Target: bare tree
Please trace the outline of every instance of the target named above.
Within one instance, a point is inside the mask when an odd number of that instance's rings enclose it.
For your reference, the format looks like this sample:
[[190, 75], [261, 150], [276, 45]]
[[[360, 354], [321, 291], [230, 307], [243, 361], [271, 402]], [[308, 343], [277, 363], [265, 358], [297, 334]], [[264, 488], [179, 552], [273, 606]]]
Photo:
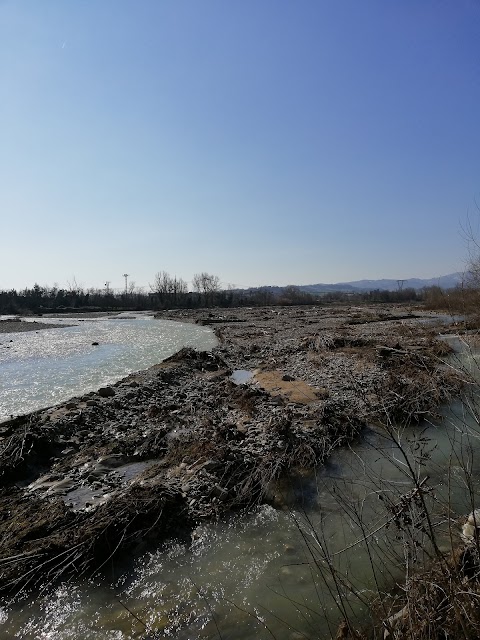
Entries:
[[77, 277], [73, 276], [72, 280], [67, 281], [67, 291], [72, 294], [78, 294], [76, 295], [83, 293], [83, 285], [77, 283], [76, 278]]
[[171, 284], [171, 278], [169, 274], [165, 271], [160, 271], [155, 274], [154, 281], [150, 286], [152, 292], [156, 294], [161, 302], [164, 302], [168, 293], [169, 293]]
[[165, 271], [161, 271], [156, 274], [154, 279], [154, 283], [150, 285], [152, 292], [156, 294], [161, 304], [166, 305], [169, 303], [177, 304], [182, 295], [188, 294], [188, 284], [181, 278], [176, 277], [178, 276], [171, 277], [169, 273]]
[[171, 282], [171, 292], [175, 303], [178, 301], [179, 297], [188, 293], [188, 286], [186, 282], [182, 278], [178, 278], [174, 276]]
[[220, 280], [218, 276], [202, 272], [202, 273], [194, 275], [192, 282], [194, 290], [200, 294], [203, 294], [204, 302], [205, 306], [212, 306], [216, 294], [220, 289]]
[[471, 216], [467, 217], [466, 223], [462, 225], [462, 234], [467, 247], [467, 255], [466, 266], [463, 283], [467, 288], [480, 289], [480, 242], [479, 237], [480, 215], [480, 208], [477, 203], [477, 215], [472, 222]]

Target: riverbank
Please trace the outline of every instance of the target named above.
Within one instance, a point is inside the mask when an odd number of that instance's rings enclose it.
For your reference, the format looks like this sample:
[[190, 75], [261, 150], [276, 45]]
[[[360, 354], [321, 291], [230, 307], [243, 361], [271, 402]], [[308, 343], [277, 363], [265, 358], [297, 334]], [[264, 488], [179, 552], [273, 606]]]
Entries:
[[0, 319], [0, 334], [25, 332], [56, 328], [66, 327], [68, 325], [55, 323], [38, 322], [34, 320], [30, 321], [26, 321], [19, 318], [14, 318], [10, 319]]
[[[0, 589], [14, 591], [54, 580], [65, 573], [101, 567], [114, 554], [181, 531], [186, 534], [200, 522], [265, 500], [281, 509], [283, 501], [275, 481], [286, 474], [323, 462], [335, 448], [357, 436], [366, 423], [381, 424], [389, 419], [414, 420], [426, 415], [457, 392], [460, 382], [441, 362], [449, 347], [436, 339], [437, 329], [430, 324], [428, 314], [416, 315], [402, 308], [354, 307], [233, 309], [226, 318], [209, 311], [164, 313], [161, 318], [212, 324], [221, 343], [211, 354], [185, 349], [157, 366], [130, 376], [112, 386], [0, 424], [0, 518]], [[237, 384], [231, 374], [239, 371], [244, 384]]]

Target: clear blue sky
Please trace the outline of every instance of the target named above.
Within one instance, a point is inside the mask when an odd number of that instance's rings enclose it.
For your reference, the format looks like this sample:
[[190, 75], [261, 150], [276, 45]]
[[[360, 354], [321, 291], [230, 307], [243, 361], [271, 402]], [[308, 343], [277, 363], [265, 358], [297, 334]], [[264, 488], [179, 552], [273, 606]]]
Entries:
[[460, 228], [468, 216], [476, 217], [475, 201], [480, 199], [480, 1], [474, 0], [87, 0], [0, 0], [0, 207], [1, 225], [0, 288], [75, 282], [85, 286], [123, 287], [122, 273], [146, 288], [160, 269], [190, 281], [194, 273], [205, 271], [218, 275], [223, 283], [246, 287], [267, 284], [303, 284], [373, 278], [432, 277], [463, 269], [466, 251]]

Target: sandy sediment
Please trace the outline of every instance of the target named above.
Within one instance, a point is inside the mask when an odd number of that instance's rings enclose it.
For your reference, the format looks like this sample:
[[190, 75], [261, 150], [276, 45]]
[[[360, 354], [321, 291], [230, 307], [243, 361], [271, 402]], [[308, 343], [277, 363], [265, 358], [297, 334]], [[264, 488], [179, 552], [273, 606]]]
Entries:
[[[459, 381], [442, 360], [449, 348], [435, 337], [438, 329], [401, 308], [353, 308], [277, 307], [273, 308], [163, 313], [161, 317], [212, 324], [220, 340], [213, 354], [185, 349], [155, 367], [132, 375], [114, 385], [51, 408], [0, 423], [0, 589], [10, 590], [55, 580], [65, 573], [100, 567], [111, 555], [192, 527], [204, 520], [263, 501], [283, 506], [276, 483], [282, 476], [323, 462], [335, 448], [352, 440], [367, 423], [381, 424], [387, 419], [411, 421], [430, 413], [459, 389]], [[240, 370], [241, 385], [232, 381], [232, 373]]]
[[9, 333], [17, 333], [22, 332], [37, 331], [46, 329], [67, 327], [68, 326], [64, 324], [40, 322], [34, 320], [28, 321], [17, 319], [0, 319], [0, 334]]

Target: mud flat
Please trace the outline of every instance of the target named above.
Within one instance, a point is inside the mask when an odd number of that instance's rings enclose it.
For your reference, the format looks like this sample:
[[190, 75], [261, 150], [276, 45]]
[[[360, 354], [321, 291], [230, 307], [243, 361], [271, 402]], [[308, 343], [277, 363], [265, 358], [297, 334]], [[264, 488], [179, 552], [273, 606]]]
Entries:
[[14, 318], [12, 319], [0, 319], [0, 334], [9, 333], [17, 333], [22, 332], [37, 331], [45, 329], [58, 328], [66, 327], [67, 325], [63, 324], [32, 321], [25, 321], [18, 318]]
[[335, 448], [354, 439], [366, 423], [380, 425], [387, 420], [415, 421], [432, 412], [459, 390], [460, 380], [442, 361], [450, 348], [436, 337], [438, 329], [428, 322], [430, 316], [396, 307], [273, 308], [161, 313], [159, 317], [212, 325], [221, 343], [212, 353], [184, 349], [158, 365], [66, 403], [0, 423], [0, 589], [8, 592], [52, 582], [67, 573], [99, 569], [114, 555], [181, 532], [187, 535], [199, 522], [264, 501], [283, 507], [275, 482], [281, 477], [321, 463]]

